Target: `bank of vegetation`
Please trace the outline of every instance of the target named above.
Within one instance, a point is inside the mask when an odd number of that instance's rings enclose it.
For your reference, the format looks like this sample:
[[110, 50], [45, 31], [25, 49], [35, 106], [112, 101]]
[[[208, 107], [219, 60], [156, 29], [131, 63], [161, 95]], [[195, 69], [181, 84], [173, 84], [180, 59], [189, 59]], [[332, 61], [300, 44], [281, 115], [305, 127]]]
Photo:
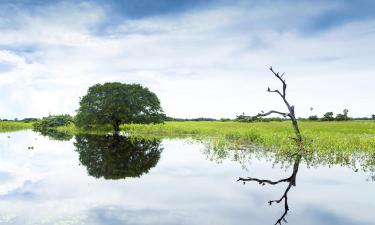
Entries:
[[[198, 140], [210, 139], [212, 143], [216, 145], [237, 144], [235, 145], [255, 144], [261, 147], [271, 149], [271, 148], [284, 150], [293, 148], [293, 141], [290, 140], [293, 135], [293, 129], [290, 125], [290, 121], [274, 122], [265, 123], [259, 122], [250, 123], [232, 122], [207, 121], [197, 122], [191, 121], [189, 122], [167, 122], [160, 124], [129, 124], [121, 125], [121, 131], [131, 136], [137, 136], [147, 138], [192, 138]], [[354, 151], [375, 152], [375, 125], [374, 121], [349, 121], [342, 122], [337, 121], [327, 122], [300, 121], [300, 125], [305, 142], [304, 144], [310, 149], [325, 151]], [[106, 133], [110, 132], [110, 127], [106, 126], [102, 128], [94, 130], [83, 130], [74, 126], [74, 124], [57, 128], [59, 131], [74, 134], [84, 133], [88, 132], [95, 133]]]
[[15, 121], [0, 121], [0, 132], [12, 132], [21, 130], [30, 129], [33, 127], [33, 122], [29, 122]]

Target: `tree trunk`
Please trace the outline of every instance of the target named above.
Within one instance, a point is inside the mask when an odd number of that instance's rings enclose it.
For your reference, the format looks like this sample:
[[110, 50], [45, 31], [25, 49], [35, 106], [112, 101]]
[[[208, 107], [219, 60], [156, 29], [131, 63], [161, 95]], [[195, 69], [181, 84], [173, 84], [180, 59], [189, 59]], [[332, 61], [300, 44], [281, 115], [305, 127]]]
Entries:
[[113, 124], [113, 126], [115, 134], [118, 134], [120, 131], [120, 127], [121, 121], [117, 120], [115, 120]]
[[278, 90], [279, 89], [272, 90], [268, 87], [267, 91], [277, 93], [283, 100], [288, 109], [289, 113], [281, 112], [273, 110], [269, 111], [270, 112], [264, 113], [263, 111], [254, 117], [252, 118], [262, 117], [267, 116], [271, 114], [278, 114], [283, 116], [284, 117], [288, 117], [291, 119], [292, 123], [296, 136], [296, 138], [294, 138], [298, 144], [301, 150], [303, 149], [303, 139], [299, 129], [298, 122], [295, 115], [294, 106], [289, 104], [289, 103], [286, 98], [286, 91], [287, 85], [284, 78], [283, 77], [284, 74], [279, 75], [281, 74], [275, 72], [272, 67], [270, 69], [273, 74], [280, 80], [283, 86], [283, 87], [282, 91]]

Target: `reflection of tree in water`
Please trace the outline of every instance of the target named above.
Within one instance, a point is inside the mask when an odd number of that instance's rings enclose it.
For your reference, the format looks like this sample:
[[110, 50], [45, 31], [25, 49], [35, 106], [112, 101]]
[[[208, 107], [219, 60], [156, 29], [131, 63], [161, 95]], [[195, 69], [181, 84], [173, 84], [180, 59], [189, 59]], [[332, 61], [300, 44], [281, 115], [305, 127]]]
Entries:
[[39, 133], [44, 136], [48, 137], [52, 140], [64, 141], [68, 141], [72, 139], [73, 137], [74, 136], [68, 133], [59, 131], [55, 129], [53, 129], [37, 130], [35, 129], [33, 130]]
[[298, 149], [292, 149], [287, 151], [274, 149], [264, 149], [260, 148], [255, 145], [247, 145], [234, 143], [212, 142], [212, 143], [207, 140], [205, 142], [201, 142], [205, 147], [203, 152], [209, 159], [218, 162], [222, 162], [225, 158], [240, 163], [243, 168], [245, 168], [255, 159], [265, 159], [273, 164], [273, 166], [279, 166], [284, 169], [289, 168], [293, 169], [289, 177], [274, 181], [251, 177], [243, 178], [239, 178], [238, 181], [247, 182], [255, 182], [261, 185], [276, 185], [284, 183], [287, 183], [285, 190], [279, 199], [269, 201], [268, 204], [278, 203], [283, 204], [284, 212], [276, 221], [275, 225], [287, 222], [286, 217], [289, 210], [288, 198], [288, 194], [292, 187], [296, 186], [296, 179], [299, 167], [301, 162], [308, 167], [330, 166], [338, 165], [342, 167], [348, 167], [352, 169], [356, 172], [360, 170], [369, 173], [371, 179], [375, 182], [375, 153], [352, 151], [353, 152], [347, 151], [333, 150], [328, 152], [326, 151], [301, 151]]
[[160, 146], [160, 140], [149, 140], [130, 138], [118, 135], [106, 135], [102, 136], [96, 135], [85, 135], [77, 135], [74, 144], [78, 153], [81, 164], [87, 167], [88, 174], [97, 178], [103, 177], [106, 179], [122, 179], [128, 177], [139, 177], [143, 174], [146, 173], [157, 164], [163, 149]]
[[275, 200], [270, 200], [268, 205], [272, 205], [272, 203], [279, 203], [284, 202], [284, 212], [281, 216], [276, 222], [275, 225], [279, 224], [281, 225], [282, 222], [287, 222], [285, 218], [289, 210], [288, 199], [288, 194], [292, 186], [296, 186], [296, 179], [298, 171], [302, 156], [301, 154], [296, 154], [295, 159], [294, 157], [293, 170], [291, 176], [286, 178], [275, 181], [273, 181], [265, 179], [260, 179], [251, 177], [243, 178], [239, 178], [238, 181], [241, 181], [245, 183], [251, 181], [257, 182], [261, 185], [263, 185], [263, 186], [267, 184], [272, 185], [276, 185], [282, 183], [288, 183], [288, 184], [283, 194], [279, 199]]

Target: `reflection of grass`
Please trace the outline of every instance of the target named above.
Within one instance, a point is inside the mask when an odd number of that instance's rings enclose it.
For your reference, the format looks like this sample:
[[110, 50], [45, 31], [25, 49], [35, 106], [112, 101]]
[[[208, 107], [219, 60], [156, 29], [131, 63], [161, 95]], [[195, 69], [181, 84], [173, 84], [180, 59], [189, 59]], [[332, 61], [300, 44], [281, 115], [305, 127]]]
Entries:
[[[167, 122], [163, 124], [143, 125], [136, 124], [122, 125], [122, 130], [133, 136], [169, 138], [182, 137], [191, 137], [199, 139], [209, 137], [214, 139], [219, 142], [228, 140], [239, 145], [243, 143], [253, 143], [265, 148], [288, 149], [293, 148], [294, 144], [290, 137], [294, 137], [294, 135], [290, 121], [272, 122], [266, 123], [262, 122], [250, 123], [228, 122]], [[321, 151], [335, 151], [339, 149], [341, 151], [368, 151], [375, 152], [375, 121], [369, 121], [328, 122], [318, 122], [300, 121], [300, 127], [305, 140], [305, 145], [311, 149], [318, 149]], [[74, 134], [79, 133], [87, 133], [87, 131], [79, 130], [72, 125], [59, 128], [59, 130], [67, 131]], [[90, 133], [106, 133], [110, 131], [110, 128], [99, 129], [88, 131]]]
[[103, 126], [97, 127], [94, 129], [87, 130], [78, 128], [73, 124], [71, 123], [70, 125], [57, 127], [57, 131], [64, 132], [72, 135], [85, 134], [91, 134], [104, 135], [112, 132], [112, 126]]
[[27, 129], [31, 129], [33, 123], [29, 122], [29, 123], [24, 122], [6, 121], [0, 121], [0, 132], [10, 132]]

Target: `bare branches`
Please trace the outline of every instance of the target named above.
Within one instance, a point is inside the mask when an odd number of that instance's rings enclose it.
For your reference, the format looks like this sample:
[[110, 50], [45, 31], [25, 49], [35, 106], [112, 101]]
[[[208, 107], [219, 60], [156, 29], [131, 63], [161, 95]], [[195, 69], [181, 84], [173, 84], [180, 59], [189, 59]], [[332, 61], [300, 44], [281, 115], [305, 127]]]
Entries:
[[267, 116], [274, 113], [274, 114], [278, 114], [284, 117], [289, 117], [292, 121], [293, 126], [296, 136], [296, 141], [301, 147], [302, 145], [302, 139], [295, 114], [294, 106], [289, 104], [289, 103], [286, 98], [286, 91], [287, 85], [285, 79], [283, 78], [284, 74], [283, 72], [280, 76], [280, 72], [275, 72], [273, 68], [271, 67], [270, 66], [270, 70], [274, 75], [275, 77], [281, 81], [282, 85], [282, 93], [281, 91], [277, 89], [273, 90], [269, 87], [267, 89], [268, 92], [277, 93], [283, 100], [289, 112], [290, 113], [285, 113], [274, 110], [272, 110], [267, 113], [260, 113], [253, 118], [255, 118]]
[[[287, 182], [289, 183], [284, 193], [279, 200], [272, 200], [268, 201], [269, 206], [273, 204], [271, 203], [279, 203], [284, 200], [284, 212], [281, 216], [276, 222], [275, 225], [279, 224], [279, 225], [283, 222], [287, 222], [285, 218], [289, 210], [288, 199], [288, 193], [292, 185], [294, 184], [297, 172], [298, 171], [293, 171], [293, 173], [291, 177], [285, 179], [277, 180], [279, 181], [274, 181], [262, 179], [247, 177], [249, 178], [240, 178], [236, 181], [243, 181], [244, 183], [247, 181], [255, 181], [259, 183], [259, 184], [263, 186], [267, 183], [267, 184], [274, 185], [278, 184], [282, 182]], [[299, 165], [299, 160], [298, 163]]]
[[270, 92], [278, 93], [283, 99], [284, 96], [280, 91], [276, 89], [274, 90], [272, 90], [268, 87], [267, 91]]
[[284, 117], [287, 117], [291, 115], [288, 113], [281, 112], [273, 110], [272, 110], [266, 113], [259, 113], [259, 114], [255, 116], [255, 118], [259, 117], [263, 117], [267, 116], [271, 114], [278, 114]]
[[287, 200], [287, 196], [285, 199], [285, 209], [283, 215], [276, 221], [275, 225], [279, 224], [280, 225], [281, 225], [281, 222], [283, 222], [287, 223], [287, 220], [285, 218], [287, 214], [287, 213], [289, 210]]
[[285, 98], [286, 96], [286, 91], [287, 85], [285, 79], [283, 79], [283, 77], [285, 73], [284, 73], [280, 75], [279, 76], [279, 72], [275, 72], [272, 67], [271, 65], [270, 70], [282, 83], [283, 85], [283, 94], [282, 94], [279, 92], [282, 97]]
[[288, 194], [291, 188], [291, 187], [296, 185], [296, 179], [298, 171], [302, 156], [301, 154], [297, 154], [295, 158], [293, 167], [293, 171], [290, 177], [276, 181], [273, 181], [265, 179], [251, 178], [252, 177], [244, 178], [240, 178], [236, 181], [241, 181], [245, 183], [245, 182], [252, 181], [258, 182], [260, 185], [264, 186], [265, 184], [276, 185], [283, 182], [288, 182], [288, 185], [280, 199], [276, 200], [272, 200], [268, 201], [269, 206], [273, 204], [271, 203], [279, 203], [283, 201], [284, 201], [284, 212], [281, 216], [276, 222], [275, 225], [279, 224], [280, 225], [284, 222], [287, 223], [286, 219], [285, 218], [289, 210], [288, 199]]
[[288, 182], [291, 178], [282, 179], [277, 181], [273, 181], [264, 179], [252, 178], [251, 177], [243, 178], [240, 177], [237, 181], [244, 181], [242, 182], [251, 181], [255, 181], [259, 183], [261, 185], [265, 185], [266, 183], [272, 185], [273, 185], [283, 182]]
[[285, 218], [289, 210], [288, 200], [288, 196], [287, 196], [290, 189], [293, 184], [293, 179], [295, 182], [295, 177], [292, 176], [289, 182], [289, 184], [287, 188], [282, 196], [279, 200], [273, 200], [269, 201], [269, 205], [273, 205], [271, 204], [275, 202], [278, 203], [280, 203], [284, 198], [284, 212], [280, 218], [276, 221], [275, 225], [279, 224], [281, 225], [282, 220], [283, 221], [287, 223], [286, 219]]

